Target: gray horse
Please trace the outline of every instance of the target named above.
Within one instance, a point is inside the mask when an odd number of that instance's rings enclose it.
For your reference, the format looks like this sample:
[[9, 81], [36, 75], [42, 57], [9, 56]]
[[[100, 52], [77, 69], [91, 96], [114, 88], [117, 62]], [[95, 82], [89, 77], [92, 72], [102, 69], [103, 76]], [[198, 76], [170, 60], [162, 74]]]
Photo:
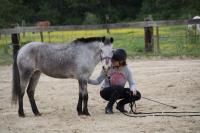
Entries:
[[77, 79], [79, 84], [79, 97], [78, 101], [77, 108], [78, 115], [90, 115], [88, 111], [87, 105], [88, 101], [87, 82], [93, 71], [96, 65], [101, 61], [103, 69], [107, 70], [111, 63], [110, 59], [112, 55], [112, 48], [113, 38], [99, 37], [92, 37], [88, 38], [80, 38], [73, 41], [69, 44], [58, 45], [52, 44], [47, 44], [39, 42], [32, 42], [27, 44], [19, 50], [14, 51], [19, 53], [14, 57], [13, 74], [13, 81], [12, 100], [15, 104], [18, 100], [19, 107], [18, 112], [19, 117], [25, 117], [23, 106], [23, 97], [26, 89], [32, 109], [33, 113], [37, 116], [41, 115], [38, 109], [34, 98], [35, 88], [38, 82], [41, 72], [49, 76], [56, 78], [70, 78]]

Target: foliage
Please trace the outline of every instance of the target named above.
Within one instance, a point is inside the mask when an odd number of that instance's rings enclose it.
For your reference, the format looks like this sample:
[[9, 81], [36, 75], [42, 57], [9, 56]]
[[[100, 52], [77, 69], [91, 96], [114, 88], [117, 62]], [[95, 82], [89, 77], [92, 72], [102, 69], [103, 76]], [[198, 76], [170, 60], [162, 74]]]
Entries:
[[143, 18], [149, 14], [152, 14], [154, 19], [181, 19], [185, 18], [186, 19], [190, 18], [194, 16], [200, 15], [200, 10], [199, 5], [200, 7], [200, 1], [198, 0], [189, 0], [191, 1], [185, 0], [172, 0], [168, 1], [164, 0], [143, 0], [143, 1], [140, 13], [138, 17], [143, 17]]
[[95, 15], [91, 13], [86, 13], [86, 15], [84, 16], [86, 16], [84, 21], [83, 22], [84, 25], [87, 25], [96, 24], [100, 23], [100, 19]]
[[[168, 1], [164, 0], [56, 0], [58, 1], [52, 0], [0, 0], [0, 28], [10, 27], [13, 24], [17, 23], [21, 24], [24, 19], [27, 25], [34, 25], [38, 21], [45, 20], [49, 20], [54, 25], [94, 24], [101, 23], [112, 23], [139, 20], [144, 20], [144, 16], [145, 17], [151, 14], [155, 20], [162, 19], [187, 19], [200, 14], [200, 0], [172, 0]], [[109, 16], [109, 19], [106, 19], [106, 16]]]

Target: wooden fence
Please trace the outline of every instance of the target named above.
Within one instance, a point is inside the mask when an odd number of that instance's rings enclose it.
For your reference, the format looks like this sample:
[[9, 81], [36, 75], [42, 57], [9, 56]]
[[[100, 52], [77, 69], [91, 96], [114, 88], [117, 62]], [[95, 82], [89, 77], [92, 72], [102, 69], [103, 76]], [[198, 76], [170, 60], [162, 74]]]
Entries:
[[[50, 33], [56, 31], [67, 31], [86, 30], [94, 30], [105, 29], [105, 30], [109, 28], [110, 29], [129, 28], [144, 28], [145, 33], [144, 37], [145, 43], [145, 47], [145, 51], [152, 51], [152, 45], [153, 45], [153, 49], [155, 53], [159, 53], [160, 50], [158, 49], [160, 48], [159, 43], [159, 27], [166, 26], [182, 25], [195, 24], [200, 24], [200, 19], [192, 19], [190, 20], [174, 20], [154, 21], [144, 21], [140, 22], [122, 23], [109, 24], [89, 25], [75, 25], [59, 26], [39, 27], [23, 27], [17, 26], [13, 28], [4, 29], [0, 29], [0, 38], [2, 34], [7, 35], [9, 35], [18, 34], [16, 37], [19, 39], [19, 33], [34, 32], [38, 32], [40, 33], [41, 41], [43, 41], [43, 32], [48, 32], [48, 36], [50, 37]], [[152, 38], [153, 36], [153, 32], [151, 31], [152, 29], [154, 30], [155, 28], [156, 38], [155, 40], [156, 44], [153, 44]], [[146, 49], [146, 48], [150, 48], [148, 49]]]
[[60, 31], [77, 30], [89, 30], [106, 29], [108, 26], [110, 29], [125, 28], [135, 28], [152, 27], [168, 26], [175, 25], [179, 25], [196, 24], [200, 24], [200, 19], [194, 19], [196, 20], [191, 19], [193, 20], [173, 20], [155, 21], [144, 21], [140, 22], [122, 23], [108, 24], [90, 25], [76, 25], [58, 26], [51, 26], [43, 28], [41, 27], [22, 27], [18, 26], [14, 28], [0, 29], [0, 34], [11, 34], [15, 33], [32, 32], [45, 32]]

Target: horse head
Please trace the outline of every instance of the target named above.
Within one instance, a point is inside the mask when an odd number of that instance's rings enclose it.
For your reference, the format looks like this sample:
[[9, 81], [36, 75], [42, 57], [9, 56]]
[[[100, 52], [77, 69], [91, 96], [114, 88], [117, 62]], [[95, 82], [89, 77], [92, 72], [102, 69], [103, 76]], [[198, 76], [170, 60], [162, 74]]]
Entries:
[[110, 69], [111, 65], [111, 60], [113, 53], [113, 49], [112, 45], [113, 46], [112, 44], [114, 41], [112, 37], [108, 38], [104, 37], [102, 37], [102, 42], [100, 48], [100, 56], [102, 67], [102, 69], [106, 72]]

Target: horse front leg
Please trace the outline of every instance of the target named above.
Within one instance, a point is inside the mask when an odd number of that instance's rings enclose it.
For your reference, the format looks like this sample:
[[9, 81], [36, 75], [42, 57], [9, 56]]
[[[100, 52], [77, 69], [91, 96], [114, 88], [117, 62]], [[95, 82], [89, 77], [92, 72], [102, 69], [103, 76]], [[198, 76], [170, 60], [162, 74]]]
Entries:
[[78, 115], [90, 115], [88, 111], [88, 106], [87, 108], [88, 104], [88, 98], [87, 85], [87, 81], [85, 80], [78, 80], [79, 82], [79, 98], [77, 107]]
[[82, 115], [83, 114], [82, 107], [82, 98], [83, 100], [82, 95], [80, 92], [80, 87], [79, 89], [79, 96], [77, 108], [78, 115]]

